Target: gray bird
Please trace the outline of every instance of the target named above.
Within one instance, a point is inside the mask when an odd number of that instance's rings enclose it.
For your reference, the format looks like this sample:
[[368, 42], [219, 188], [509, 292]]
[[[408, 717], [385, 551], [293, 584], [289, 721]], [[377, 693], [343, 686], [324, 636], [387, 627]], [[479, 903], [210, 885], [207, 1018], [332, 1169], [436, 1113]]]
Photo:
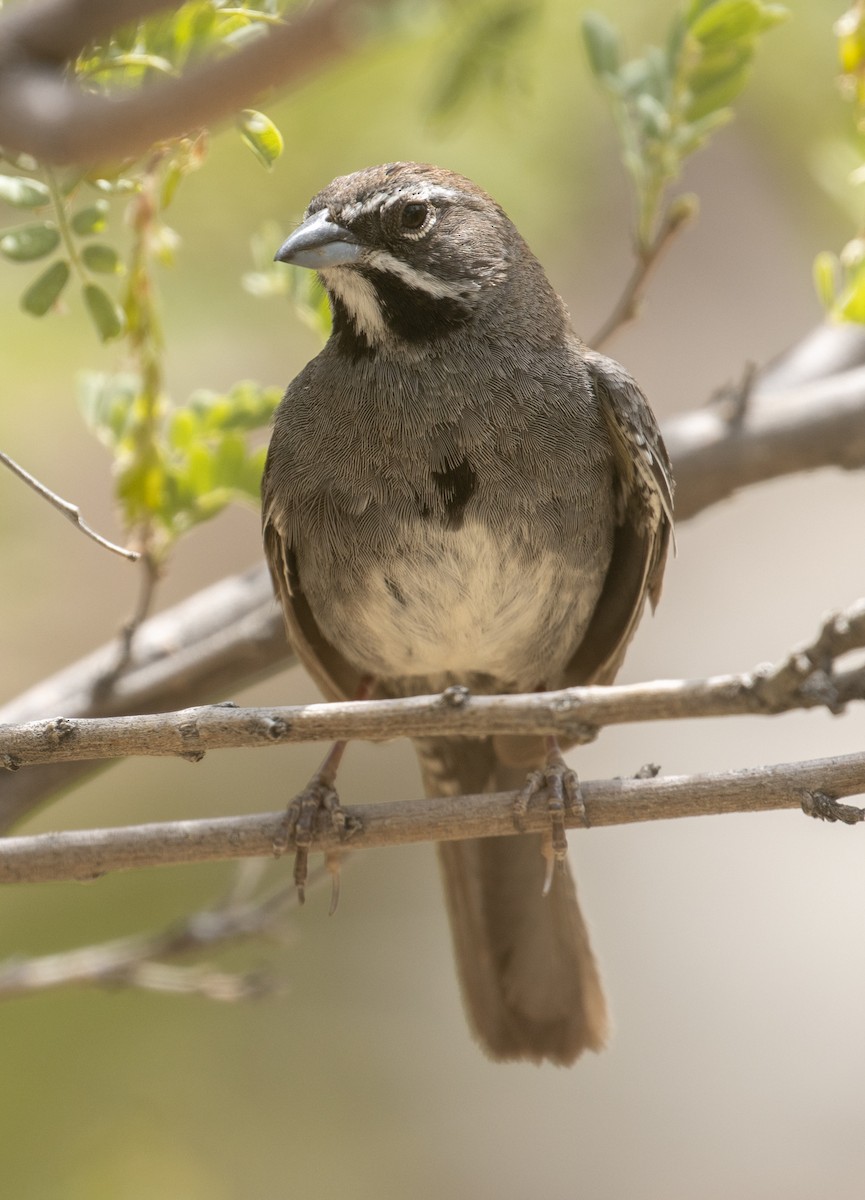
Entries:
[[[672, 477], [656, 421], [639, 387], [620, 365], [582, 345], [544, 271], [500, 206], [474, 183], [445, 169], [411, 163], [390, 163], [338, 178], [318, 194], [276, 258], [319, 271], [331, 305], [334, 329], [326, 345], [291, 383], [276, 414], [263, 483], [264, 544], [292, 644], [327, 697], [356, 697], [364, 685], [376, 696], [428, 695], [457, 683], [480, 693], [522, 692], [612, 680], [641, 616], [646, 598], [658, 600], [672, 523]], [[444, 843], [439, 848], [457, 963], [469, 1020], [483, 1048], [494, 1058], [570, 1063], [585, 1049], [602, 1049], [608, 1028], [604, 996], [571, 875], [565, 864], [545, 896], [544, 839], [526, 835]], [[530, 766], [555, 769], [562, 761], [540, 738], [495, 737], [483, 739], [428, 739], [416, 742], [427, 793], [441, 796], [520, 788]]]

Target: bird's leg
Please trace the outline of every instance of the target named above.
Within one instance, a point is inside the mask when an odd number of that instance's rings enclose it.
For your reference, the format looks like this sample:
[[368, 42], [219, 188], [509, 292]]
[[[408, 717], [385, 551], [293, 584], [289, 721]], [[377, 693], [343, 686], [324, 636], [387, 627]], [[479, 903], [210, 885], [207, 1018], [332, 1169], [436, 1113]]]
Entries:
[[[356, 831], [356, 825], [350, 826], [346, 815], [340, 804], [335, 786], [337, 773], [348, 743], [343, 739], [332, 745], [319, 768], [304, 789], [293, 798], [287, 806], [282, 833], [273, 848], [280, 853], [292, 840], [295, 848], [294, 877], [299, 903], [304, 904], [308, 866], [309, 850], [313, 842], [320, 813], [327, 813], [331, 829], [342, 840]], [[330, 913], [335, 911], [339, 897], [340, 850], [326, 851], [326, 864], [332, 879]], [[358, 689], [354, 699], [363, 699], [368, 695], [372, 680], [364, 679]]]
[[567, 851], [567, 840], [565, 826], [565, 816], [571, 813], [580, 816], [585, 823], [585, 809], [577, 773], [566, 764], [555, 736], [546, 737], [546, 760], [543, 768], [533, 771], [528, 777], [517, 798], [514, 809], [515, 822], [520, 826], [532, 799], [545, 792], [551, 830], [543, 837], [542, 852], [547, 862], [547, 868], [542, 894], [547, 895], [552, 885], [555, 867], [564, 863]]

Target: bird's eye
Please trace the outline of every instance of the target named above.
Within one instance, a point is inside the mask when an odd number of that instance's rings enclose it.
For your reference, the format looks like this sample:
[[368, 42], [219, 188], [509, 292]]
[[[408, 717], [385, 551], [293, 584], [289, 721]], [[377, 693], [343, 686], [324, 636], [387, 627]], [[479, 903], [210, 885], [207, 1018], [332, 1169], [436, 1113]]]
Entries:
[[425, 202], [409, 202], [403, 208], [400, 217], [400, 223], [402, 228], [407, 231], [416, 231], [422, 228], [426, 221], [428, 216], [428, 206]]

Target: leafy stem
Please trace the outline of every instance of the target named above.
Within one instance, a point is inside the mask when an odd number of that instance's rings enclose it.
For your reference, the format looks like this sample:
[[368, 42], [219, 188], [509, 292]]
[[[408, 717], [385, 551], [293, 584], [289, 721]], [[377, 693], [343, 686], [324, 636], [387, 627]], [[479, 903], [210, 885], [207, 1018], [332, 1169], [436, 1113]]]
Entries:
[[84, 285], [88, 282], [88, 274], [81, 258], [76, 238], [74, 236], [68, 218], [64, 194], [57, 180], [56, 174], [52, 167], [46, 164], [43, 167], [43, 175], [50, 194], [51, 202], [58, 231], [69, 262]]
[[697, 210], [696, 197], [686, 195], [680, 197], [667, 208], [648, 246], [638, 245], [637, 262], [613, 310], [601, 327], [590, 340], [589, 344], [595, 349], [600, 349], [623, 327], [639, 315], [641, 303], [651, 275], [673, 238], [693, 217]]
[[714, 132], [733, 117], [731, 103], [744, 87], [762, 35], [787, 16], [784, 7], [761, 0], [688, 0], [673, 19], [663, 46], [650, 46], [643, 55], [624, 61], [619, 33], [601, 14], [587, 13], [583, 20], [583, 33], [590, 67], [608, 98], [622, 148], [622, 159], [634, 187], [635, 215], [634, 240], [637, 265], [616, 309], [599, 333], [601, 342], [633, 315], [648, 274], [672, 236], [695, 208], [685, 196], [666, 206], [667, 189], [679, 178], [686, 159], [709, 140]]

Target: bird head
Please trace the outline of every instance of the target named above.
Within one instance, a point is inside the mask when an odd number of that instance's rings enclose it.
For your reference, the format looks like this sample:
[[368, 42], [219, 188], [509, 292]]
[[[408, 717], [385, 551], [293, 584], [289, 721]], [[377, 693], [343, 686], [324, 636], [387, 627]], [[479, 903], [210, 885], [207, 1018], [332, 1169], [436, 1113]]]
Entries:
[[514, 262], [535, 267], [548, 289], [541, 270], [506, 214], [481, 188], [462, 176], [434, 166], [411, 163], [390, 163], [339, 177], [312, 199], [301, 225], [287, 239], [275, 256], [276, 260], [317, 270], [331, 299], [335, 331], [356, 340], [358, 349], [375, 350], [383, 347], [436, 341], [470, 324], [497, 291], [508, 283]]

